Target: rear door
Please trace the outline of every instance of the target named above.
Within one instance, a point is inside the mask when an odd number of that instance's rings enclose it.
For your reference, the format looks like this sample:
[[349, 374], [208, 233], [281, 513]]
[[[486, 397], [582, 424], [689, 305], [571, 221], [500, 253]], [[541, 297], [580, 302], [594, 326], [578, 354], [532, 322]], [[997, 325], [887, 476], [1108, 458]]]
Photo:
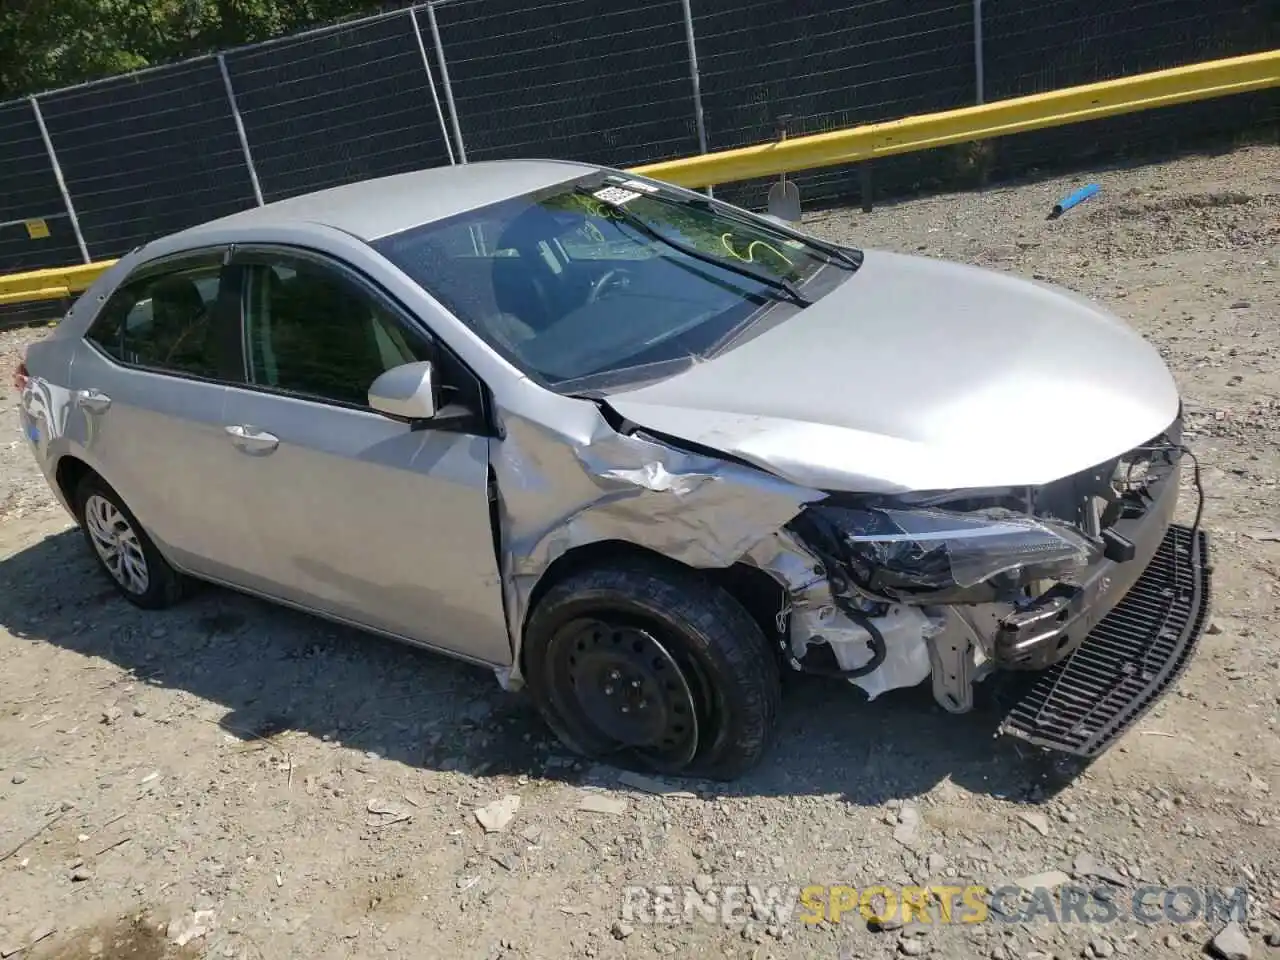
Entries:
[[[241, 563], [253, 589], [353, 622], [490, 664], [510, 663], [489, 499], [488, 441], [481, 385], [412, 318], [372, 283], [336, 262], [289, 249], [238, 249], [234, 261], [244, 271], [243, 338], [249, 383], [229, 390], [223, 420], [239, 459], [230, 487], [240, 506], [232, 522], [244, 547]], [[414, 427], [373, 412], [366, 401], [370, 384], [386, 369], [416, 360], [433, 360], [450, 401], [468, 406], [475, 415], [450, 422]]]
[[67, 424], [70, 438], [84, 449], [87, 461], [114, 487], [169, 558], [180, 567], [204, 575], [223, 576], [237, 553], [223, 520], [231, 504], [223, 495], [226, 472], [235, 462], [224, 435], [223, 413], [227, 384], [244, 379], [236, 337], [237, 284], [224, 266], [226, 250], [210, 248], [147, 265], [120, 286], [104, 306], [75, 353], [70, 372], [73, 408]]

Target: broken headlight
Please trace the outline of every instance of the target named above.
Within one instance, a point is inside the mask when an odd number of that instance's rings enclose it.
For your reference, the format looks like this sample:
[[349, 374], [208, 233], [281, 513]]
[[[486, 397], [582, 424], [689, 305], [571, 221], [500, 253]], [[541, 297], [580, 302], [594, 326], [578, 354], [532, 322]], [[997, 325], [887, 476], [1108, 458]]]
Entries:
[[850, 587], [874, 598], [902, 602], [982, 603], [1009, 597], [1038, 581], [1066, 579], [1101, 556], [1101, 546], [1068, 524], [1052, 520], [1041, 520], [1003, 509], [960, 512], [929, 508], [904, 508], [885, 506], [855, 508], [814, 504], [792, 522], [796, 533], [825, 561], [833, 588]]

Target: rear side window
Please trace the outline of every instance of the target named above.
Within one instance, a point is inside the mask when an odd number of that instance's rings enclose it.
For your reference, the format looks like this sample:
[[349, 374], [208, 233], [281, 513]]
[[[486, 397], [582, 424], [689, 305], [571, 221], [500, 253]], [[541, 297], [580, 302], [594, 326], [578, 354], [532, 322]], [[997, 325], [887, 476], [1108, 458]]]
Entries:
[[112, 357], [126, 364], [213, 379], [221, 377], [213, 314], [220, 293], [222, 278], [220, 257], [212, 256], [204, 261], [186, 261], [180, 269], [152, 274], [126, 283], [111, 297], [87, 333], [87, 338]]

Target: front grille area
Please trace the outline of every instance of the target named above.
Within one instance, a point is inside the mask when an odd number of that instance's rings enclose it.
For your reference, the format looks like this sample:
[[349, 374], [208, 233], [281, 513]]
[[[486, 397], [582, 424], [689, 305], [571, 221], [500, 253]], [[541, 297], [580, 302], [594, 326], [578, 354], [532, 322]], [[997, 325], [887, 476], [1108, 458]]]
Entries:
[[1019, 738], [1040, 746], [1088, 758], [1097, 757], [1146, 712], [1183, 672], [1203, 631], [1210, 600], [1210, 572], [1206, 533], [1173, 524], [1145, 571], [1126, 595], [1069, 657], [1039, 675], [1000, 724], [999, 733]]

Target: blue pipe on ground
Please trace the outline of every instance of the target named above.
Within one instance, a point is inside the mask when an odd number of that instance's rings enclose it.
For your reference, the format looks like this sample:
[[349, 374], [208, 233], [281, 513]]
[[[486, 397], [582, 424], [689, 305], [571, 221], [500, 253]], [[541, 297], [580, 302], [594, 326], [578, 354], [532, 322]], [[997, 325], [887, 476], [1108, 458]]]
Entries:
[[1054, 205], [1051, 216], [1058, 217], [1068, 210], [1098, 193], [1101, 188], [1100, 184], [1093, 183], [1081, 188], [1073, 192]]

